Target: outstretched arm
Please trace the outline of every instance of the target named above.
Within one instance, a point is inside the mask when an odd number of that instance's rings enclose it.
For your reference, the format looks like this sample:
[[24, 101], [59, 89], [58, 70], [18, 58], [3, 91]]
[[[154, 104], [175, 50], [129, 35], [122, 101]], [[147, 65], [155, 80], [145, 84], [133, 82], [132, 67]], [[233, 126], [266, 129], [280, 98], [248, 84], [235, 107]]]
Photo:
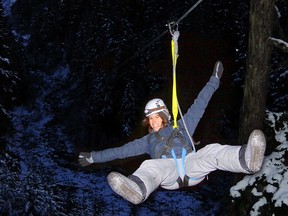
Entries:
[[[218, 61], [215, 64], [214, 69], [212, 75], [209, 80], [204, 87], [200, 92], [192, 105], [184, 116], [184, 120], [191, 136], [193, 135], [198, 124], [203, 115], [208, 104], [211, 98], [214, 93], [218, 88], [219, 87], [220, 79], [222, 76], [224, 69], [222, 62]], [[182, 124], [181, 119], [179, 124]]]
[[147, 135], [139, 139], [137, 139], [119, 147], [111, 148], [101, 151], [84, 152], [80, 152], [78, 161], [81, 166], [87, 166], [93, 163], [101, 163], [111, 161], [117, 159], [123, 159], [125, 158], [139, 155], [144, 154], [147, 152], [147, 146], [148, 144], [147, 139]]

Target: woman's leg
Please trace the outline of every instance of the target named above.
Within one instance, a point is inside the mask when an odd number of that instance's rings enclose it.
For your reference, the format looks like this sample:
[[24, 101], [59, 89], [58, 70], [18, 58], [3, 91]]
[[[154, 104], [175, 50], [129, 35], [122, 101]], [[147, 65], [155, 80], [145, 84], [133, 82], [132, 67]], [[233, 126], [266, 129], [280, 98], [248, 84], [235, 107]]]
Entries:
[[246, 172], [242, 167], [239, 160], [239, 153], [241, 146], [234, 146], [215, 144], [210, 144], [199, 150], [194, 154], [193, 153], [188, 155], [185, 162], [186, 173], [190, 178], [199, 179], [203, 178], [211, 172], [218, 169], [223, 171], [240, 172]]
[[133, 174], [133, 176], [136, 176], [142, 180], [146, 188], [146, 195], [145, 199], [147, 199], [150, 194], [160, 186], [164, 188], [168, 187], [176, 183], [176, 182], [178, 178], [178, 172], [175, 163], [174, 159], [155, 159], [145, 160], [141, 165]]
[[258, 130], [254, 130], [250, 135], [247, 145], [240, 146], [236, 146], [215, 144], [211, 144], [206, 146], [198, 151], [194, 154], [189, 154], [186, 159], [185, 163], [186, 173], [189, 177], [196, 178], [202, 178], [211, 172], [217, 169], [227, 171], [238, 173], [251, 173], [259, 171], [262, 165], [263, 160], [266, 147], [266, 142], [265, 137], [262, 131]]
[[140, 166], [132, 175], [127, 177], [119, 173], [113, 172], [108, 175], [108, 182], [110, 186], [114, 191], [125, 199], [134, 204], [138, 204], [145, 201], [153, 191], [157, 189], [160, 185], [164, 187], [169, 186], [175, 184], [178, 177], [178, 174], [174, 159], [151, 159], [149, 160], [145, 160]]

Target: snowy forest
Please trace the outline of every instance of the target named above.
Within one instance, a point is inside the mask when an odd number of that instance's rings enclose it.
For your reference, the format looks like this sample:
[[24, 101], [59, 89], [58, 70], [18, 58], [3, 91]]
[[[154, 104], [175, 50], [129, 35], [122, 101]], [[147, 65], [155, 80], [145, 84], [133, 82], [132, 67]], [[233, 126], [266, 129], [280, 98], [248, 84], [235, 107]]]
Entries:
[[0, 193], [0, 215], [18, 216], [83, 215], [187, 215], [192, 216], [231, 215], [235, 216], [256, 215], [279, 216], [286, 215], [288, 210], [288, 14], [288, 0], [275, 0], [275, 28], [271, 36], [275, 42], [270, 64], [269, 81], [266, 99], [265, 124], [264, 132], [268, 141], [262, 170], [252, 175], [214, 171], [198, 186], [170, 191], [159, 188], [143, 203], [136, 206], [124, 200], [110, 189], [106, 177], [109, 172], [118, 171], [126, 175], [133, 173], [148, 156], [144, 155], [80, 168], [77, 160], [80, 151], [98, 151], [122, 145], [146, 134], [148, 130], [141, 125], [145, 103], [150, 99], [156, 97], [162, 98], [171, 109], [172, 71], [170, 45], [171, 37], [166, 24], [179, 20], [195, 3], [200, 2], [179, 24], [179, 59], [177, 65], [178, 98], [183, 112], [187, 110], [212, 73], [215, 61], [222, 60], [225, 69], [220, 87], [211, 101], [193, 137], [198, 142], [197, 149], [211, 143], [219, 143], [237, 145], [240, 112], [248, 53], [249, 17], [249, 1], [205, 0], [169, 0], [100, 1], [82, 0], [0, 0]]

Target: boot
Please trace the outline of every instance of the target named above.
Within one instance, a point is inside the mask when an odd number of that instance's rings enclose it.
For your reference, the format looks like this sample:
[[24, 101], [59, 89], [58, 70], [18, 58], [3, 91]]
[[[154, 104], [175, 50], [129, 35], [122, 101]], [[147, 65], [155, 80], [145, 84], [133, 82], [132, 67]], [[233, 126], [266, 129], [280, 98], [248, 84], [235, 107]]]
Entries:
[[250, 135], [248, 141], [245, 151], [245, 157], [244, 155], [245, 162], [249, 172], [253, 173], [259, 171], [261, 168], [263, 162], [265, 150], [266, 148], [266, 141], [265, 136], [261, 130], [253, 130]]
[[[115, 172], [112, 172], [107, 176], [108, 182], [113, 191], [117, 193], [117, 194], [121, 196], [128, 201], [136, 205], [144, 201], [145, 197], [145, 191], [143, 191], [143, 186], [145, 189], [144, 183], [136, 176], [132, 176], [129, 178], [119, 173]], [[144, 184], [139, 184], [142, 183]]]
[[224, 69], [223, 65], [221, 61], [217, 61], [215, 64], [213, 71], [212, 76], [214, 76], [219, 79], [222, 77]]

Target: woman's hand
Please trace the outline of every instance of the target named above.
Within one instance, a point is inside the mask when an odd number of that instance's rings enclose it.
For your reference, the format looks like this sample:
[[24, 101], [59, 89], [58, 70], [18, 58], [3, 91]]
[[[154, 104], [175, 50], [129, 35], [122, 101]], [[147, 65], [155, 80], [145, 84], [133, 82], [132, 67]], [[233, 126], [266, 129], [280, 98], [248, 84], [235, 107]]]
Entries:
[[80, 152], [78, 161], [81, 166], [84, 167], [89, 165], [93, 163], [94, 162], [92, 156], [93, 155], [89, 152]]

